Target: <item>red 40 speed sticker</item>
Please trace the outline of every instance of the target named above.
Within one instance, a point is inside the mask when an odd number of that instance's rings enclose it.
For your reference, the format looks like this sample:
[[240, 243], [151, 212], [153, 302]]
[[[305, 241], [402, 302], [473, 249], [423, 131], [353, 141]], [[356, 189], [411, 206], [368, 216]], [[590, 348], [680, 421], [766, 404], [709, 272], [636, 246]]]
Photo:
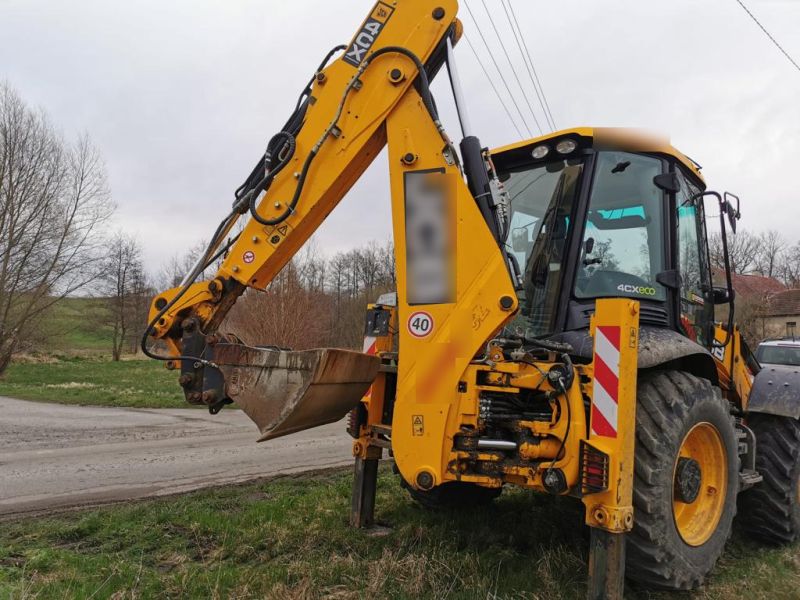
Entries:
[[424, 338], [428, 336], [433, 332], [434, 326], [434, 319], [427, 311], [417, 311], [411, 314], [407, 322], [407, 329], [411, 335], [417, 338]]

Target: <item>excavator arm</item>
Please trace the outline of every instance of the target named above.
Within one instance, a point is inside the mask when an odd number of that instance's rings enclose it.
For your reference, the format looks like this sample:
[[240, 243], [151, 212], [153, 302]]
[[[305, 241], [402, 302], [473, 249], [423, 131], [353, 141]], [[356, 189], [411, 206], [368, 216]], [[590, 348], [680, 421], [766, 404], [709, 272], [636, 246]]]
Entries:
[[[315, 74], [282, 131], [275, 135], [244, 184], [237, 190], [232, 212], [221, 222], [203, 256], [181, 285], [156, 296], [151, 307], [148, 334], [166, 346], [167, 355], [149, 349], [147, 337], [142, 341], [145, 353], [181, 371], [180, 382], [190, 403], [208, 405], [212, 412], [235, 400], [260, 427], [263, 440], [335, 420], [356, 404], [376, 375], [379, 361], [373, 356], [335, 349], [289, 352], [250, 345], [218, 331], [225, 316], [246, 288], [264, 289], [310, 237], [384, 147], [389, 143], [396, 253], [401, 315], [406, 304], [450, 307], [437, 317], [438, 307], [426, 312], [439, 322], [433, 360], [466, 362], [517, 306], [505, 253], [499, 248], [502, 212], [490, 205], [488, 176], [477, 138], [466, 138], [462, 145], [468, 190], [456, 151], [441, 124], [428, 86], [461, 33], [456, 1], [395, 0], [377, 2], [348, 45], [334, 49]], [[419, 266], [406, 273], [406, 235], [406, 214], [414, 202], [439, 206], [444, 217], [439, 224], [447, 245], [440, 250], [440, 267], [450, 285], [438, 290], [424, 289], [425, 269]], [[420, 366], [409, 360], [413, 383], [435, 374], [436, 362]], [[200, 274], [223, 255], [224, 259], [214, 278], [197, 282]], [[467, 331], [454, 347], [450, 326], [461, 319]], [[454, 252], [455, 245], [468, 240], [476, 252]], [[495, 298], [474, 304], [490, 288]], [[344, 50], [340, 57], [325, 65], [338, 49]], [[424, 202], [430, 197], [438, 198], [441, 206]], [[474, 306], [454, 310], [461, 301]]]

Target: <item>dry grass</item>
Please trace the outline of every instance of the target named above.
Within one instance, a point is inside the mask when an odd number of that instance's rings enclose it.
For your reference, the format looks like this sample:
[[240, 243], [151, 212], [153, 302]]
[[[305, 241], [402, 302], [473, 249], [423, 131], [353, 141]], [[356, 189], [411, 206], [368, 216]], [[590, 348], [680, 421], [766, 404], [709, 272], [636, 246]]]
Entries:
[[[350, 474], [342, 472], [282, 478], [264, 482], [202, 491], [183, 496], [8, 523], [0, 528], [0, 598], [171, 598], [370, 599], [376, 597], [450, 599], [501, 598], [533, 600], [576, 599], [584, 597], [587, 546], [579, 503], [510, 490], [491, 509], [432, 514], [414, 505], [400, 488], [395, 477], [384, 468], [380, 481], [377, 516], [384, 529], [372, 534], [348, 528]], [[629, 586], [627, 597], [637, 600], [797, 599], [800, 586], [800, 547], [767, 549], [736, 536], [706, 587], [691, 594], [652, 594]]]

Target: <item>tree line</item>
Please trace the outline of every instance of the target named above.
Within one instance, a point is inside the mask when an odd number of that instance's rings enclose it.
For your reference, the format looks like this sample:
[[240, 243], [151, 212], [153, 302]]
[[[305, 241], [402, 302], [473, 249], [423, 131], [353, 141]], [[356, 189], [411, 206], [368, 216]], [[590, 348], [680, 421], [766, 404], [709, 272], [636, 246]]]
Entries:
[[[249, 289], [231, 311], [222, 326], [223, 331], [235, 334], [246, 343], [274, 345], [287, 348], [337, 347], [358, 348], [362, 345], [365, 307], [381, 294], [395, 289], [396, 281], [392, 243], [380, 245], [374, 242], [326, 258], [311, 241], [300, 254], [293, 258], [265, 290]], [[141, 248], [135, 238], [120, 233], [112, 239], [104, 267], [100, 289], [107, 307], [105, 327], [110, 327], [114, 361], [126, 350], [135, 352], [145, 328], [150, 299], [158, 292], [179, 285], [205, 247], [203, 242], [182, 255], [170, 258], [160, 271], [148, 278], [143, 264]]]
[[[791, 289], [800, 287], [800, 240], [791, 242], [774, 229], [757, 233], [741, 229], [734, 235], [728, 234], [728, 250], [731, 269], [734, 273], [746, 275], [751, 274], [775, 278]], [[710, 257], [713, 266], [718, 269], [724, 269], [724, 256], [721, 236], [717, 233], [712, 235], [709, 241]]]

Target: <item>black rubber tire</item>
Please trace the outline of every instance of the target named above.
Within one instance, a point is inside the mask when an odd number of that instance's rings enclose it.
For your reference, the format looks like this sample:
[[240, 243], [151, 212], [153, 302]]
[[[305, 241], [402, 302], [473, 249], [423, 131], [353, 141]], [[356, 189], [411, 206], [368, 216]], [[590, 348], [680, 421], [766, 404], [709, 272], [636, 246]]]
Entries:
[[447, 482], [428, 491], [414, 489], [401, 478], [402, 483], [413, 500], [427, 509], [433, 510], [466, 508], [476, 506], [486, 506], [502, 494], [502, 488], [488, 488], [469, 482]]
[[800, 539], [800, 421], [785, 417], [755, 414], [748, 417], [747, 423], [756, 435], [756, 469], [763, 477], [763, 481], [741, 495], [739, 522], [747, 534], [769, 544], [776, 545], [792, 543]]
[[[633, 495], [634, 513], [634, 528], [628, 535], [626, 569], [627, 578], [647, 588], [689, 590], [701, 584], [720, 556], [730, 535], [735, 514], [738, 485], [739, 460], [734, 421], [727, 402], [709, 381], [681, 371], [656, 371], [640, 374], [637, 395], [635, 470]], [[681, 445], [688, 431], [695, 425], [703, 422], [711, 423], [719, 433], [727, 455], [727, 487], [723, 511], [717, 528], [706, 542], [698, 546], [691, 546], [683, 540], [675, 523], [673, 508], [674, 487], [673, 474]]]

